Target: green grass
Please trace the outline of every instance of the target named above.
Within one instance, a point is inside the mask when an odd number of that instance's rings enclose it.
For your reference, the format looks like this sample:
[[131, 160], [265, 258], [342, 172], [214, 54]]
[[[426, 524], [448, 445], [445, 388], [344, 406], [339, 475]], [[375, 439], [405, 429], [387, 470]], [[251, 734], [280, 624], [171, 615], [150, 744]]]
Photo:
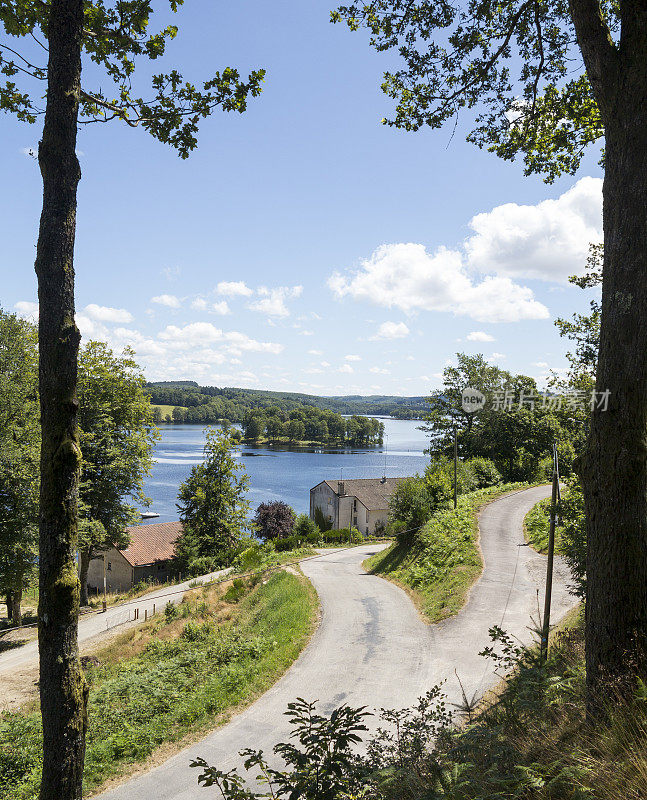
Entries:
[[[176, 406], [163, 404], [165, 405], [156, 405], [151, 406], [154, 408], [156, 407], [160, 409], [163, 418], [164, 420], [167, 414], [172, 416], [173, 411]], [[185, 411], [187, 407], [177, 407]]]
[[[148, 759], [163, 743], [178, 742], [190, 734], [192, 738], [225, 722], [231, 709], [248, 703], [272, 685], [295, 659], [310, 636], [316, 616], [317, 598], [310, 584], [298, 576], [281, 571], [249, 589], [241, 600], [237, 591], [227, 596], [225, 586], [195, 591], [192, 599], [142, 630], [124, 633], [120, 640], [97, 654], [101, 664], [87, 671], [90, 691], [84, 794], [95, 791], [109, 778], [125, 773]], [[0, 717], [0, 796], [5, 800], [36, 800], [41, 768], [41, 721], [36, 710], [5, 714]]]
[[[548, 552], [549, 532], [549, 518], [551, 499], [547, 498], [540, 501], [532, 507], [525, 517], [523, 525], [525, 538], [532, 548], [538, 552], [544, 554]], [[555, 533], [555, 552], [561, 552], [561, 545], [560, 528], [557, 527]]]
[[369, 572], [383, 576], [406, 589], [427, 621], [436, 622], [457, 613], [466, 601], [469, 590], [482, 570], [482, 560], [478, 544], [478, 528], [477, 515], [483, 505], [509, 492], [526, 486], [526, 484], [509, 484], [476, 491], [460, 497], [457, 509], [442, 509], [434, 513], [422, 529], [409, 541], [396, 543], [366, 560], [363, 565]]
[[[513, 671], [473, 721], [459, 730], [450, 741], [444, 766], [449, 778], [458, 778], [447, 792], [448, 798], [506, 798], [512, 800], [643, 800], [647, 795], [647, 691], [639, 684], [633, 699], [619, 698], [610, 684], [603, 702], [607, 703], [608, 719], [587, 724], [585, 704], [584, 606], [578, 606], [553, 635], [547, 664], [543, 667], [538, 661], [537, 648], [527, 648]], [[437, 776], [427, 774], [421, 779], [416, 797], [426, 796], [424, 789], [432, 786]]]

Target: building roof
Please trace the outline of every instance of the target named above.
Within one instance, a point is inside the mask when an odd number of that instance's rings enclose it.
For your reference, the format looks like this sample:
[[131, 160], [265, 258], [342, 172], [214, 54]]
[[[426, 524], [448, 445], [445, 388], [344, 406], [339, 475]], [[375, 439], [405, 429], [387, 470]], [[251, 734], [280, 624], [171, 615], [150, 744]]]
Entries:
[[[401, 477], [392, 478], [350, 479], [341, 481], [335, 480], [327, 480], [323, 482], [338, 496], [351, 496], [357, 498], [369, 511], [384, 510], [389, 509], [389, 499], [395, 490], [398, 483], [405, 479]], [[340, 484], [343, 484], [343, 494], [340, 495]]]
[[172, 558], [175, 552], [175, 543], [182, 532], [182, 525], [180, 521], [133, 526], [126, 529], [130, 537], [130, 545], [126, 548], [119, 551], [133, 567], [151, 564], [160, 561], [164, 561]]

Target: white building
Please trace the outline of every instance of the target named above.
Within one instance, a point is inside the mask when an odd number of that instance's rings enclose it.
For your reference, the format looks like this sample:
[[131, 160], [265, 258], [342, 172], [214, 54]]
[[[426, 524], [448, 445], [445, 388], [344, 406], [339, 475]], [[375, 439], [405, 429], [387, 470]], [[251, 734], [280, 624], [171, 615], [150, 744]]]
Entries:
[[389, 500], [397, 485], [403, 478], [377, 478], [373, 479], [328, 480], [322, 481], [310, 490], [310, 517], [316, 520], [315, 513], [317, 508], [334, 530], [351, 526], [356, 528], [364, 535], [374, 535], [385, 528], [388, 520]]

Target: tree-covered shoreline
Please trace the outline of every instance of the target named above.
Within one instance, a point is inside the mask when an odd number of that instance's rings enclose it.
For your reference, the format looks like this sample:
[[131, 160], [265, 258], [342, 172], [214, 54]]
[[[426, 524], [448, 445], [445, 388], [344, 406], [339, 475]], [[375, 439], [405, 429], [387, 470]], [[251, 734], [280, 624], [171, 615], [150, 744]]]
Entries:
[[[152, 406], [169, 406], [180, 409], [171, 421], [189, 423], [213, 423], [225, 419], [231, 422], [243, 423], [252, 411], [261, 411], [271, 408], [278, 408], [283, 413], [312, 407], [325, 411], [332, 411], [339, 415], [376, 416], [389, 416], [399, 419], [421, 419], [427, 410], [426, 398], [422, 396], [406, 397], [379, 395], [320, 396], [300, 393], [226, 387], [200, 386], [192, 381], [146, 383], [145, 389], [150, 394]], [[158, 422], [167, 422], [165, 413]]]

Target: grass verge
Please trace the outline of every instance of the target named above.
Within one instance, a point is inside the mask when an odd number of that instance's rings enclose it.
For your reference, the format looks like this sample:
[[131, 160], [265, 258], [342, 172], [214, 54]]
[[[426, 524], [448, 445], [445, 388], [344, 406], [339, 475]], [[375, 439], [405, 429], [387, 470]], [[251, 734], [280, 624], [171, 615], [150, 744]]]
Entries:
[[[301, 577], [281, 570], [262, 582], [260, 577], [223, 586], [196, 590], [161, 617], [140, 628], [126, 632], [96, 654], [96, 662], [85, 671], [90, 687], [84, 794], [98, 790], [108, 779], [127, 773], [150, 758], [161, 745], [191, 739], [225, 722], [233, 709], [247, 704], [272, 685], [295, 659], [311, 635], [316, 619], [317, 599], [311, 584]], [[41, 722], [36, 707], [0, 716], [0, 796], [5, 800], [36, 800], [41, 767]]]
[[391, 580], [406, 590], [427, 622], [436, 622], [457, 613], [466, 601], [469, 590], [482, 571], [482, 560], [478, 542], [478, 513], [484, 505], [513, 491], [527, 487], [527, 484], [508, 484], [479, 490], [459, 497], [458, 508], [437, 510], [414, 538], [404, 542], [396, 542], [390, 547], [372, 556], [362, 564], [366, 570]]
[[460, 775], [460, 790], [450, 797], [508, 798], [522, 800], [641, 800], [647, 796], [647, 693], [639, 682], [633, 699], [614, 697], [612, 688], [604, 699], [608, 716], [592, 725], [586, 721], [585, 693], [584, 614], [582, 605], [570, 613], [553, 637], [547, 665], [540, 664], [536, 648], [528, 648], [519, 655], [514, 672], [505, 680], [497, 697], [450, 740], [445, 767]]
[[[550, 519], [549, 521], [551, 499], [547, 498], [540, 501], [529, 510], [524, 519], [523, 527], [525, 539], [534, 550], [542, 554], [546, 554], [548, 550]], [[557, 527], [555, 533], [555, 552], [561, 552], [561, 541], [560, 528]]]

